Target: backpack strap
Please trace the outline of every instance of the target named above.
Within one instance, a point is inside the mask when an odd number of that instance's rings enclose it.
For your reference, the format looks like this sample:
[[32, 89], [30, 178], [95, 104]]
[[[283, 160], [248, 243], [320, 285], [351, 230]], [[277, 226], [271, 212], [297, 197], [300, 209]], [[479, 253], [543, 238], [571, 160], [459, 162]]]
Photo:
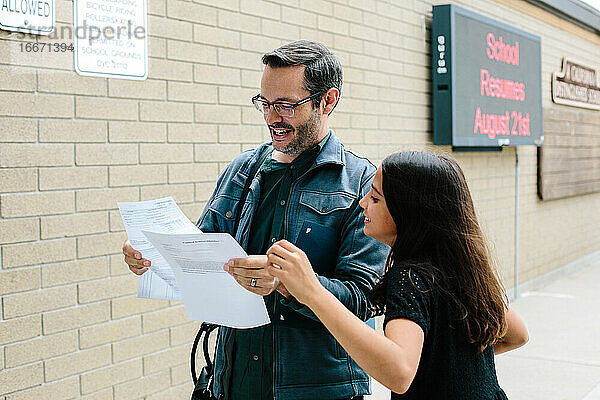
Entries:
[[204, 333], [203, 344], [203, 355], [205, 360], [206, 366], [206, 370], [211, 376], [213, 372], [213, 363], [210, 359], [210, 356], [208, 348], [210, 335], [212, 331], [219, 327], [216, 324], [202, 323], [200, 328], [194, 340], [191, 352], [191, 358], [190, 362], [191, 366], [192, 378], [195, 386], [198, 380], [196, 372], [196, 353], [199, 342]]
[[266, 159], [273, 151], [269, 151], [269, 146], [265, 146], [261, 151], [261, 153], [257, 161], [252, 167], [249, 174], [247, 180], [246, 178], [245, 186], [237, 206], [235, 214], [234, 229], [233, 233], [236, 234], [238, 229], [241, 217], [241, 213], [250, 189], [250, 186], [259, 169], [263, 164]]

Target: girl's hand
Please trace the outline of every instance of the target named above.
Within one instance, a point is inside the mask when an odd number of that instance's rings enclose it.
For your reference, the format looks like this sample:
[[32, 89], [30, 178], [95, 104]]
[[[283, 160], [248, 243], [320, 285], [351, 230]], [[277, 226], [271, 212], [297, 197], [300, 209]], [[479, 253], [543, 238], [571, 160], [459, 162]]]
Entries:
[[277, 278], [284, 284], [286, 289], [301, 303], [308, 305], [313, 297], [317, 295], [322, 291], [325, 290], [314, 273], [312, 266], [305, 253], [300, 249], [291, 243], [285, 240], [281, 240], [272, 245], [267, 252], [268, 263], [267, 270], [271, 275]]

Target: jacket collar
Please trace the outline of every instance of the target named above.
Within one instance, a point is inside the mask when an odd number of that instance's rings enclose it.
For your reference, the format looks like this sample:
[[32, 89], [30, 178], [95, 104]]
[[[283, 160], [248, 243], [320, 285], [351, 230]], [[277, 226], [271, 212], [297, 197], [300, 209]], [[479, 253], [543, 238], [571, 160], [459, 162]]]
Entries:
[[325, 164], [335, 164], [345, 166], [345, 161], [343, 153], [343, 146], [340, 141], [335, 135], [333, 130], [329, 129], [329, 137], [327, 141], [320, 152], [317, 156], [315, 160], [314, 167], [319, 166]]

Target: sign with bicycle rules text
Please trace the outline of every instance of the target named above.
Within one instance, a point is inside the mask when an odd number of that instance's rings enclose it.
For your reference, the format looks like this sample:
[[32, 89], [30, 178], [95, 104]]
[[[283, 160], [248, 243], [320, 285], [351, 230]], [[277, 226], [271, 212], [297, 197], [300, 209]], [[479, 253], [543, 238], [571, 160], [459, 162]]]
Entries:
[[74, 24], [77, 33], [75, 37], [75, 69], [80, 75], [124, 79], [143, 80], [147, 78], [148, 72], [147, 39], [147, 9], [146, 0], [74, 0]]

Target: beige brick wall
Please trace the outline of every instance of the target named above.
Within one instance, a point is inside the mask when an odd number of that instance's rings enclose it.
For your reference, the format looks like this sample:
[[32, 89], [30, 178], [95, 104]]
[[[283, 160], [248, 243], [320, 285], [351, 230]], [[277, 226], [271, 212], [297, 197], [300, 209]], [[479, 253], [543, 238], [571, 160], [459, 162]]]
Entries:
[[[288, 41], [300, 38], [320, 40], [334, 50], [344, 63], [345, 81], [342, 100], [330, 123], [346, 146], [378, 163], [389, 152], [406, 149], [431, 149], [429, 42], [432, 1], [323, 0], [149, 0], [149, 78], [142, 82], [77, 76], [71, 53], [21, 53], [19, 44], [24, 41], [72, 43], [68, 40], [0, 33], [0, 399], [187, 399], [191, 391], [188, 352], [198, 324], [189, 320], [181, 303], [135, 298], [137, 278], [128, 272], [119, 253], [125, 235], [115, 201], [136, 201], [172, 194], [191, 221], [197, 220], [220, 172], [235, 155], [269, 138], [263, 122], [248, 101], [259, 89], [262, 53]], [[519, 281], [527, 280], [599, 249], [600, 193], [545, 202], [538, 200], [536, 150], [528, 147], [519, 149], [520, 167]], [[492, 242], [507, 287], [512, 286], [514, 254], [515, 150], [510, 148], [498, 153], [455, 153], [468, 178], [481, 220]], [[600, 37], [559, 19], [521, 0], [490, 0], [479, 2], [456, 1], [460, 5], [542, 36], [543, 109], [561, 109], [550, 101], [550, 75], [559, 70], [562, 56], [579, 59], [596, 68], [600, 67]], [[56, 0], [57, 29], [72, 24], [72, 1]]]

